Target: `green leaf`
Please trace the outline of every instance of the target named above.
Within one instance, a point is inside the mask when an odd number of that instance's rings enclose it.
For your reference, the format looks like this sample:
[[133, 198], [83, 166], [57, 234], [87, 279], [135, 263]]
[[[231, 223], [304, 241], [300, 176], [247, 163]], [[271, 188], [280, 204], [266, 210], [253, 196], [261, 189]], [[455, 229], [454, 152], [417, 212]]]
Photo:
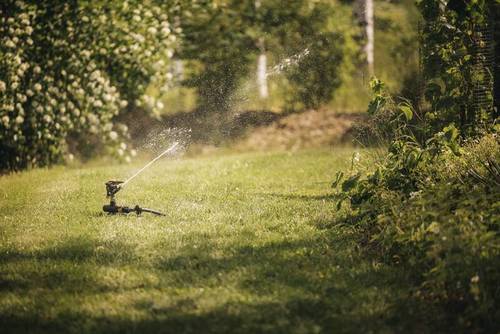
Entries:
[[410, 121], [413, 117], [413, 112], [412, 108], [408, 105], [400, 105], [399, 108], [403, 113], [407, 121]]
[[349, 191], [351, 189], [356, 186], [361, 175], [359, 173], [357, 174], [352, 176], [342, 183], [342, 190], [345, 192]]
[[342, 179], [343, 179], [344, 173], [340, 171], [336, 173], [335, 179], [332, 183], [331, 186], [332, 188], [336, 188], [339, 184]]

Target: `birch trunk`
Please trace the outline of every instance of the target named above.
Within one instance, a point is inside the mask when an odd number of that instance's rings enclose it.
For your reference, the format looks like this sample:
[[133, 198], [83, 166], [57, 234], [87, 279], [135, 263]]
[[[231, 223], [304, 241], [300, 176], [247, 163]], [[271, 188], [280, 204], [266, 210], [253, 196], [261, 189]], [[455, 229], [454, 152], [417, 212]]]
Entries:
[[[267, 56], [265, 52], [265, 43], [262, 37], [258, 39], [257, 45], [260, 50], [260, 53], [258, 57], [257, 64], [257, 83], [259, 94], [260, 99], [266, 99], [269, 95], [268, 91], [267, 74]], [[261, 6], [261, 0], [255, 0], [254, 4], [257, 11]]]
[[359, 17], [362, 24], [364, 28], [364, 32], [366, 43], [364, 46], [364, 50], [366, 58], [368, 73], [370, 77], [374, 75], [374, 7], [373, 0], [359, 0]]
[[258, 56], [257, 73], [257, 82], [259, 93], [260, 98], [264, 99], [268, 98], [269, 93], [268, 93], [267, 72], [267, 56], [264, 51]]

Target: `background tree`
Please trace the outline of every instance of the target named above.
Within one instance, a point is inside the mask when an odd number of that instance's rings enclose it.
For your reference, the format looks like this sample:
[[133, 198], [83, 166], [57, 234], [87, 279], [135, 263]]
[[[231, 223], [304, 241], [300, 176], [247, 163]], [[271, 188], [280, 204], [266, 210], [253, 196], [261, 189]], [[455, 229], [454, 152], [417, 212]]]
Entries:
[[[318, 54], [312, 55], [313, 62], [303, 66], [299, 64], [300, 70], [290, 71], [288, 78], [292, 86], [302, 92], [297, 96], [305, 101], [299, 101], [309, 106], [318, 106], [317, 101], [325, 102], [338, 86], [339, 76], [338, 69], [342, 59], [343, 38], [338, 32], [339, 28], [330, 22], [330, 15], [337, 8], [335, 3], [328, 1], [311, 2], [303, 0], [288, 1], [285, 7], [281, 1], [273, 0], [255, 2], [255, 0], [218, 2], [202, 1], [195, 7], [185, 11], [182, 20], [182, 25], [185, 36], [180, 54], [181, 58], [198, 62], [201, 68], [183, 83], [198, 90], [200, 108], [208, 113], [223, 113], [229, 111], [231, 97], [243, 77], [248, 74], [252, 61], [260, 59], [261, 68], [268, 54], [279, 61], [303, 52], [309, 47]], [[263, 77], [261, 72], [259, 81], [264, 85]]]
[[[165, 61], [171, 55], [175, 39], [168, 18], [168, 5], [158, 5], [152, 2], [132, 1], [119, 2], [55, 1], [3, 1], [0, 5], [0, 132], [0, 169], [14, 169], [45, 165], [61, 160], [64, 154], [68, 152], [68, 139], [72, 138], [81, 143], [100, 143], [111, 144], [117, 154], [126, 158], [126, 144], [119, 139], [127, 137], [127, 127], [115, 122], [117, 115], [140, 97], [149, 81], [155, 76], [157, 80], [167, 76], [154, 65]], [[79, 145], [79, 149], [84, 150], [91, 146]]]

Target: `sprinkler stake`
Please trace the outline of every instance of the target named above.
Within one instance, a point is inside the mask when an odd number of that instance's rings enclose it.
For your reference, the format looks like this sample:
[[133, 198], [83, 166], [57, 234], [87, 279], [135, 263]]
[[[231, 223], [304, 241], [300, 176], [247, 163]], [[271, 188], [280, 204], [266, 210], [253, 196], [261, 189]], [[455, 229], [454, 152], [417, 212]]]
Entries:
[[123, 181], [109, 181], [105, 183], [106, 189], [106, 197], [110, 199], [110, 205], [103, 205], [103, 211], [108, 213], [109, 215], [113, 215], [119, 213], [127, 214], [134, 212], [139, 215], [143, 212], [148, 212], [156, 215], [165, 216], [164, 214], [158, 211], [146, 208], [142, 208], [137, 205], [133, 208], [125, 206], [119, 206], [116, 204], [116, 200], [115, 196], [117, 192], [121, 190], [122, 188]]

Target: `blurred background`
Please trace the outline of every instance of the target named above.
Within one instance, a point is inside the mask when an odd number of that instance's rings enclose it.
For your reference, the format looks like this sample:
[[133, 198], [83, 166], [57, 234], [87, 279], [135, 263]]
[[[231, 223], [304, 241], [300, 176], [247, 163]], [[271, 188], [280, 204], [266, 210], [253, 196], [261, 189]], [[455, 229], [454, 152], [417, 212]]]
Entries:
[[410, 97], [418, 95], [418, 12], [412, 0], [295, 0], [284, 2], [279, 0], [209, 1], [9, 1], [0, 3], [1, 24], [0, 29], [0, 150], [2, 170], [15, 170], [77, 160], [84, 161], [97, 157], [111, 157], [130, 162], [154, 133], [170, 133], [183, 138], [191, 153], [210, 152], [221, 147], [239, 150], [284, 149], [333, 145], [350, 141], [350, 130], [354, 121], [363, 119], [371, 95], [367, 84], [374, 75], [383, 80], [392, 94]]

